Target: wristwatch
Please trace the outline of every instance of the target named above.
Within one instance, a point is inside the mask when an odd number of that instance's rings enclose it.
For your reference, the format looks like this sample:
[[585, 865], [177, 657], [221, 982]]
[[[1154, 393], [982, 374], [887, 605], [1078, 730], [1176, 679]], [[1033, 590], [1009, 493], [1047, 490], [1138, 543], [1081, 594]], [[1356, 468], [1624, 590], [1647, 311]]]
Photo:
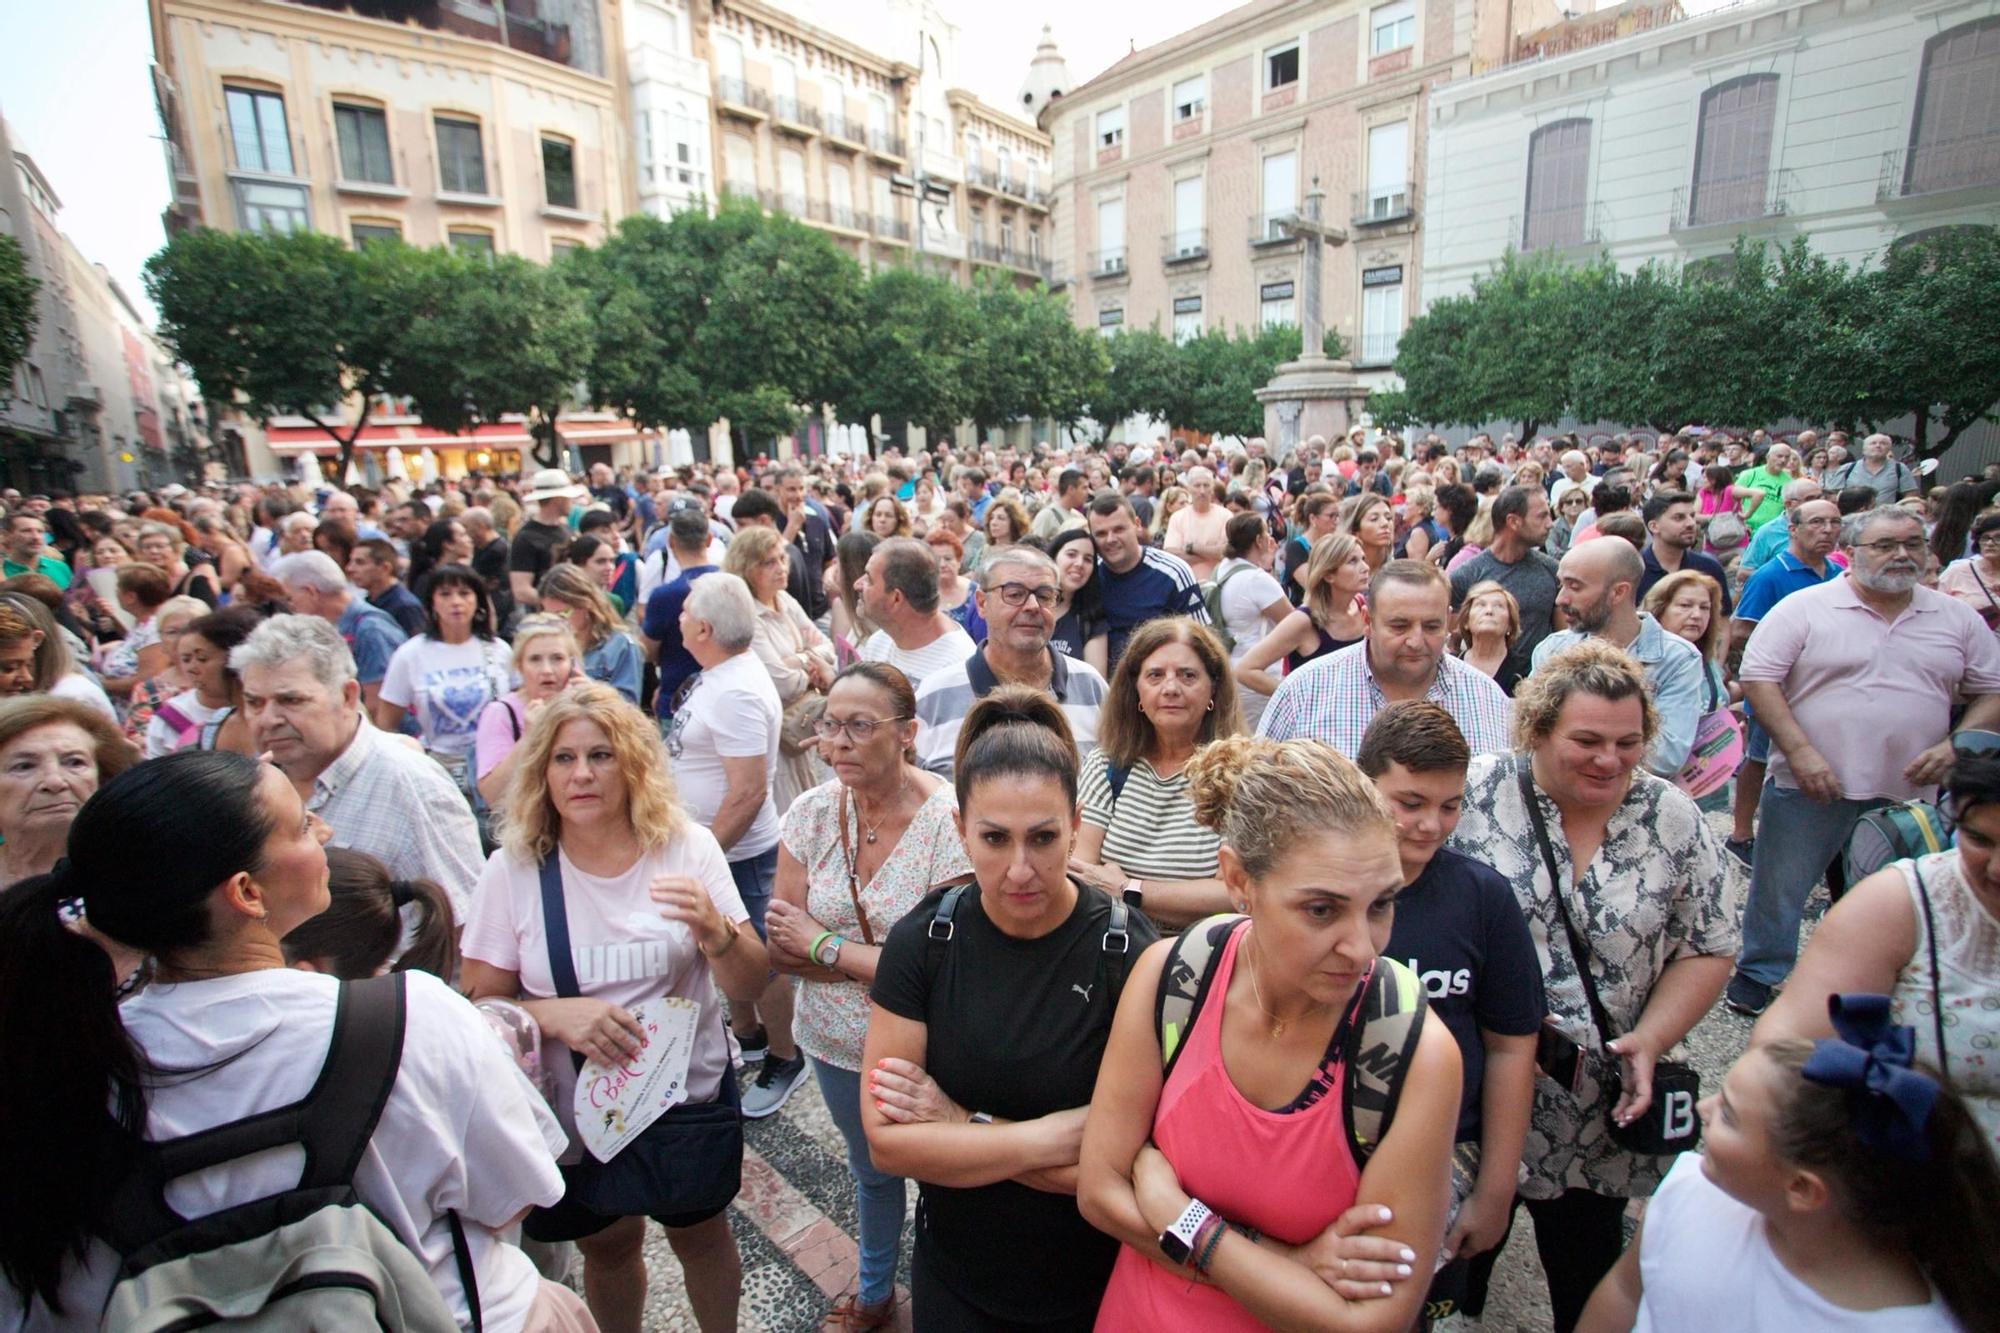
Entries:
[[1143, 910], [1143, 896], [1142, 882], [1135, 878], [1125, 882], [1120, 891], [1120, 895], [1125, 903], [1134, 909]]
[[994, 1124], [994, 1117], [989, 1113], [981, 1111], [975, 1111], [968, 1116], [969, 1123], [987, 1125]]
[[1157, 1239], [1163, 1254], [1174, 1263], [1185, 1265], [1190, 1261], [1194, 1242], [1202, 1226], [1211, 1214], [1210, 1208], [1198, 1199], [1191, 1199], [1184, 1211]]
[[824, 968], [836, 968], [840, 951], [845, 942], [844, 937], [832, 935], [822, 943], [813, 960]]

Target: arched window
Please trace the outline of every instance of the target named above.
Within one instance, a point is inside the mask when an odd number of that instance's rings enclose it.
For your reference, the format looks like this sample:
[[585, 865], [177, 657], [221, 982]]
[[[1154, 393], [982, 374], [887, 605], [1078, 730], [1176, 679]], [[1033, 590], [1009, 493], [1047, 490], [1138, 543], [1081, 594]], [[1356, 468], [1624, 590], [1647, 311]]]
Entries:
[[1534, 131], [1529, 140], [1528, 177], [1522, 244], [1524, 250], [1580, 244], [1584, 239], [1591, 121], [1582, 117], [1553, 122]]
[[1693, 189], [1689, 220], [1693, 226], [1760, 218], [1766, 211], [1771, 152], [1779, 81], [1777, 74], [1755, 74], [1729, 80], [1708, 90], [1702, 96]]
[[2000, 16], [1965, 24], [1934, 37], [1926, 44], [1909, 151], [1905, 168], [1903, 194], [1917, 194], [2000, 183]]

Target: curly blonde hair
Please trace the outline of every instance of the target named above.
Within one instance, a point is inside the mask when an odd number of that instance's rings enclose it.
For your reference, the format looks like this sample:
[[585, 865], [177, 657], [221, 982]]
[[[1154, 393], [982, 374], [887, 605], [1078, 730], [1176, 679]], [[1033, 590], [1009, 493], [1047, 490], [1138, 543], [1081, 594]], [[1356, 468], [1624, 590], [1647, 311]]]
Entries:
[[501, 844], [510, 855], [535, 864], [554, 850], [562, 837], [561, 820], [549, 792], [547, 770], [558, 733], [571, 722], [586, 721], [595, 725], [609, 738], [627, 793], [627, 817], [642, 847], [650, 851], [664, 846], [688, 827], [689, 821], [670, 776], [657, 729], [650, 719], [610, 686], [594, 681], [580, 682], [551, 698], [518, 742], [512, 776], [502, 810]]
[[1518, 751], [1531, 752], [1553, 734], [1564, 706], [1574, 694], [1586, 694], [1614, 702], [1636, 697], [1642, 710], [1642, 739], [1649, 748], [1658, 731], [1659, 719], [1645, 682], [1643, 667], [1627, 653], [1592, 635], [1551, 656], [1517, 687], [1513, 707], [1513, 740]]
[[1304, 738], [1280, 741], [1248, 736], [1226, 736], [1198, 749], [1188, 764], [1189, 795], [1195, 820], [1218, 834], [1231, 847], [1253, 880], [1269, 873], [1298, 842], [1299, 831], [1334, 832], [1348, 836], [1379, 834], [1394, 840], [1397, 831], [1392, 813], [1373, 782], [1351, 761], [1322, 741]]

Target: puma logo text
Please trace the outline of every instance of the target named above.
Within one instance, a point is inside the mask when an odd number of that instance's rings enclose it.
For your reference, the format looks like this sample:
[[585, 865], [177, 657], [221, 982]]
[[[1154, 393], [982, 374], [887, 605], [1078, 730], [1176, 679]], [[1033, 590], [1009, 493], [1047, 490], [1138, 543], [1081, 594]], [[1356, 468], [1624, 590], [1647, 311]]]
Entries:
[[1091, 992], [1094, 988], [1095, 982], [1089, 988], [1077, 983], [1072, 983], [1072, 990], [1081, 995], [1087, 1004], [1090, 1000], [1091, 996]]

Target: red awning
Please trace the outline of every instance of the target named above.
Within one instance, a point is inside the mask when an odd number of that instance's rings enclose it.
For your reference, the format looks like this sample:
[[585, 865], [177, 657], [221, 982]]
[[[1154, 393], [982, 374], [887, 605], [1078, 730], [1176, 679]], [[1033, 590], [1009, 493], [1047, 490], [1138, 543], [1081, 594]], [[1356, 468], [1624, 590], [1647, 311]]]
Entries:
[[[385, 450], [394, 446], [409, 454], [420, 450], [525, 449], [534, 442], [523, 421], [505, 420], [499, 423], [478, 425], [463, 434], [450, 434], [415, 423], [365, 426], [356, 442], [357, 450]], [[599, 417], [558, 418], [558, 428], [565, 441], [580, 444], [605, 444], [639, 440], [642, 433], [629, 422]], [[339, 445], [317, 426], [273, 424], [266, 428], [267, 445], [276, 453], [337, 456]]]

